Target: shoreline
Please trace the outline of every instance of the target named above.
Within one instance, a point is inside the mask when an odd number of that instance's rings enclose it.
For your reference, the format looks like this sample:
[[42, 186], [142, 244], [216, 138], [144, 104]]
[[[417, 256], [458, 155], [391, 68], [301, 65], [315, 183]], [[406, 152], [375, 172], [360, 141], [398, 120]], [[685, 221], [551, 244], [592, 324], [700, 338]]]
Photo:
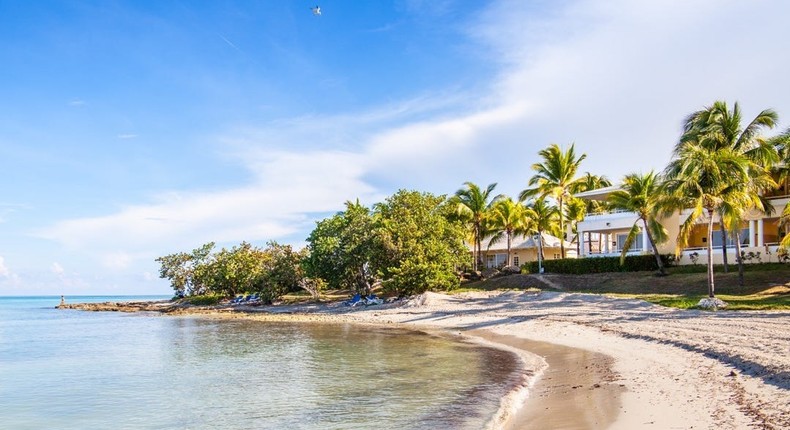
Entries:
[[[603, 428], [622, 429], [645, 428], [711, 428], [735, 429], [752, 427], [769, 429], [790, 428], [790, 357], [787, 353], [790, 337], [790, 312], [721, 312], [680, 311], [629, 299], [614, 299], [596, 295], [521, 291], [466, 293], [454, 295], [427, 293], [404, 301], [365, 308], [351, 308], [335, 303], [230, 308], [225, 306], [181, 308], [160, 303], [123, 309], [129, 311], [155, 311], [178, 315], [195, 314], [274, 321], [341, 322], [395, 326], [420, 330], [436, 329], [472, 337], [513, 350], [526, 351], [523, 356], [545, 359], [549, 367], [525, 383], [529, 398], [522, 391], [505, 400], [492, 428]], [[66, 308], [90, 310], [122, 310], [124, 304], [98, 308], [92, 304], [82, 307], [69, 304]]]

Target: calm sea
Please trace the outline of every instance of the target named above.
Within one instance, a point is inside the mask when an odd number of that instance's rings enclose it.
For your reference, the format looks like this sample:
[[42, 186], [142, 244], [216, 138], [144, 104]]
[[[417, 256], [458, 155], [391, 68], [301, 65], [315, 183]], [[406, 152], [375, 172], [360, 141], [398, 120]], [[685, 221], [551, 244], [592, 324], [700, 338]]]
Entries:
[[[493, 417], [519, 363], [511, 354], [438, 336], [393, 329], [373, 328], [342, 324], [291, 324], [235, 320], [214, 320], [200, 317], [55, 310], [60, 297], [0, 297], [0, 427], [10, 429], [373, 429], [481, 429]], [[68, 297], [68, 302], [160, 299], [165, 297]]]

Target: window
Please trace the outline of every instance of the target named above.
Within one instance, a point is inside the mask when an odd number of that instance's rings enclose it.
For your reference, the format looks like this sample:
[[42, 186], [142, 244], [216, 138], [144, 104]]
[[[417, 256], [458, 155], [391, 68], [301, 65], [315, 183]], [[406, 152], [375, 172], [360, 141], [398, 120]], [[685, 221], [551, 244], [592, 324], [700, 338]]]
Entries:
[[[712, 247], [721, 247], [722, 242], [721, 231], [719, 230], [713, 230]], [[741, 245], [748, 245], [749, 239], [749, 232], [748, 228], [740, 230], [740, 237]], [[727, 239], [727, 247], [735, 247], [735, 236], [728, 232]]]
[[555, 254], [557, 253], [553, 254], [553, 258], [555, 259], [559, 259], [561, 258], [560, 254]]
[[519, 262], [519, 258], [518, 256], [514, 256], [513, 259], [513, 265], [517, 267], [520, 266]]
[[[631, 251], [641, 251], [643, 248], [643, 238], [642, 234], [638, 234], [628, 250]], [[617, 234], [617, 250], [619, 251], [623, 249], [628, 234]]]

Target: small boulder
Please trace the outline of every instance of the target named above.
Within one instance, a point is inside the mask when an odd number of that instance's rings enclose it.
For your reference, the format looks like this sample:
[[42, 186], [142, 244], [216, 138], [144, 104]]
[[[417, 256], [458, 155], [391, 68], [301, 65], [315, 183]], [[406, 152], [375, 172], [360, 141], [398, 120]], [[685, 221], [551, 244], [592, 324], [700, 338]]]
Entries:
[[698, 303], [696, 307], [707, 310], [712, 310], [714, 311], [720, 309], [724, 309], [727, 307], [727, 303], [720, 299], [714, 297], [712, 298], [709, 297], [701, 299]]
[[506, 275], [517, 274], [521, 273], [521, 271], [520, 267], [516, 266], [506, 266], [502, 268], [501, 272]]

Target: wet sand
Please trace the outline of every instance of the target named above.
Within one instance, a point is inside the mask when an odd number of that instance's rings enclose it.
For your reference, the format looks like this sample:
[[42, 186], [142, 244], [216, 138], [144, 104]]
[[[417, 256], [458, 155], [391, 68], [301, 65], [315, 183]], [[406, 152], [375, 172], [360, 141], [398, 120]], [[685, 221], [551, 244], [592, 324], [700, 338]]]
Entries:
[[519, 349], [542, 357], [548, 365], [536, 383], [529, 391], [529, 395], [524, 405], [511, 416], [504, 425], [503, 430], [538, 429], [561, 429], [574, 430], [606, 428], [613, 423], [619, 413], [621, 393], [625, 390], [623, 385], [615, 382], [617, 378], [612, 369], [613, 358], [605, 355], [582, 349], [563, 346], [546, 342], [534, 341], [507, 335], [501, 335], [485, 330], [475, 330], [467, 333], [489, 341]]

